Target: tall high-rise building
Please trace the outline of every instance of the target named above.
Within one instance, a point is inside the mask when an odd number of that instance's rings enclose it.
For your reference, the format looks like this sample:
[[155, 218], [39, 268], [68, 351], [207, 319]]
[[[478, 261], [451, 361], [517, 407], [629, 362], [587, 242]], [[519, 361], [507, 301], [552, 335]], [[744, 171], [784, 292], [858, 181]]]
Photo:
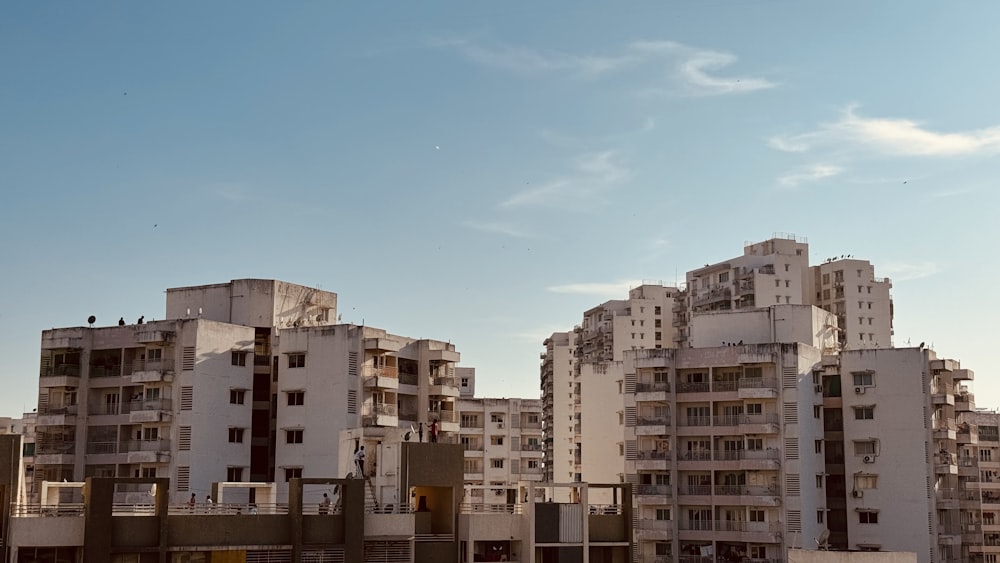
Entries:
[[577, 480], [625, 480], [635, 485], [637, 560], [651, 563], [709, 556], [779, 561], [789, 547], [913, 551], [921, 562], [992, 561], [1000, 550], [1000, 524], [992, 524], [1000, 508], [1000, 484], [992, 491], [995, 445], [999, 415], [975, 411], [969, 382], [973, 373], [923, 347], [893, 348], [891, 282], [877, 277], [871, 263], [844, 255], [810, 267], [807, 242], [792, 236], [780, 236], [745, 246], [743, 256], [688, 271], [684, 288], [673, 296], [673, 340], [658, 346], [641, 338], [633, 345], [632, 319], [621, 320], [630, 308], [622, 301], [612, 301], [584, 312], [584, 325], [575, 328], [576, 340], [564, 344], [575, 360], [559, 367], [554, 361], [560, 348], [550, 339], [542, 356], [543, 409], [548, 413], [567, 412], [545, 428], [548, 443], [574, 445], [554, 448], [548, 461], [558, 482], [561, 455], [573, 454]]

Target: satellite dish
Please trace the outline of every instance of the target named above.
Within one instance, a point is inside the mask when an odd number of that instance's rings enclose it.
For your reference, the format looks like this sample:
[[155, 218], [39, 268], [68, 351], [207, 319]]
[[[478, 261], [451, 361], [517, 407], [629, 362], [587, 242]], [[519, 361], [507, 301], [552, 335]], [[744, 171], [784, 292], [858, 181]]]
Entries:
[[91, 328], [96, 321], [96, 317], [94, 315], [90, 315], [87, 320]]

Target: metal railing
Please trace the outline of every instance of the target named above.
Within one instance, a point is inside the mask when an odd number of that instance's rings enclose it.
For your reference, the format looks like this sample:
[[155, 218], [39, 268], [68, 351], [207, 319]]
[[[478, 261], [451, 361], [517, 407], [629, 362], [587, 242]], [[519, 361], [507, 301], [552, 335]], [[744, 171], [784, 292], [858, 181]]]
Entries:
[[638, 450], [636, 456], [636, 460], [667, 460], [672, 459], [672, 454], [670, 451], [662, 450]]
[[665, 416], [638, 416], [636, 420], [636, 426], [670, 426], [670, 419]]
[[459, 508], [461, 514], [490, 513], [522, 514], [522, 504], [500, 504], [478, 503], [462, 503]]
[[645, 392], [670, 392], [671, 387], [669, 382], [636, 382], [636, 393]]
[[49, 377], [68, 376], [79, 377], [81, 374], [81, 365], [77, 364], [59, 364], [54, 366], [46, 366], [41, 369], [40, 374], [41, 377]]
[[429, 410], [428, 412], [429, 420], [433, 421], [435, 418], [440, 422], [458, 423], [459, 419], [459, 415], [457, 411], [449, 410]]
[[670, 485], [644, 484], [636, 485], [636, 494], [641, 495], [650, 495], [669, 496], [671, 493], [671, 489]]

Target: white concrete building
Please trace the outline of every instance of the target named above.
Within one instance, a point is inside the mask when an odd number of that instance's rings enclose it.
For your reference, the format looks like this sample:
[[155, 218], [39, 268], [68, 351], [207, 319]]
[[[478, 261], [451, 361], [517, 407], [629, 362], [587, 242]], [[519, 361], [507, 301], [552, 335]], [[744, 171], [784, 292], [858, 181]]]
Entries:
[[192, 492], [202, 499], [213, 482], [279, 481], [279, 496], [288, 493], [283, 484], [290, 478], [337, 474], [338, 431], [361, 427], [374, 434], [438, 420], [443, 439], [457, 440], [459, 421], [456, 404], [460, 391], [454, 368], [460, 356], [451, 343], [398, 336], [377, 328], [335, 324], [337, 294], [273, 280], [236, 280], [229, 283], [167, 290], [167, 321], [97, 328], [78, 327], [43, 331], [34, 481], [78, 481], [86, 477], [170, 477], [173, 493], [186, 500]]
[[490, 506], [512, 505], [525, 497], [528, 482], [541, 482], [544, 476], [543, 458], [544, 454], [542, 421], [543, 416], [541, 399], [529, 399], [461, 398], [458, 403], [460, 422], [460, 441], [464, 451], [464, 480], [466, 487], [466, 502]]

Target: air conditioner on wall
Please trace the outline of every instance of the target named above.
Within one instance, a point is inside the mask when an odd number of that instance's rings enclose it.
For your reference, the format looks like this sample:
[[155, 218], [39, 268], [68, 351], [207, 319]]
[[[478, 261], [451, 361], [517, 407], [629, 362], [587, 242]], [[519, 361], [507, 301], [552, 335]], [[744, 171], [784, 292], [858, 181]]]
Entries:
[[818, 384], [814, 385], [814, 391], [817, 393], [822, 393], [823, 389], [823, 387], [821, 384]]
[[857, 386], [854, 388], [854, 392], [857, 394], [864, 394], [865, 392], [865, 388], [861, 386]]
[[863, 492], [859, 490], [855, 490], [851, 492], [853, 498], [862, 498], [863, 496]]
[[873, 455], [865, 455], [863, 458], [863, 462], [869, 464], [874, 463], [875, 461], [875, 456]]

